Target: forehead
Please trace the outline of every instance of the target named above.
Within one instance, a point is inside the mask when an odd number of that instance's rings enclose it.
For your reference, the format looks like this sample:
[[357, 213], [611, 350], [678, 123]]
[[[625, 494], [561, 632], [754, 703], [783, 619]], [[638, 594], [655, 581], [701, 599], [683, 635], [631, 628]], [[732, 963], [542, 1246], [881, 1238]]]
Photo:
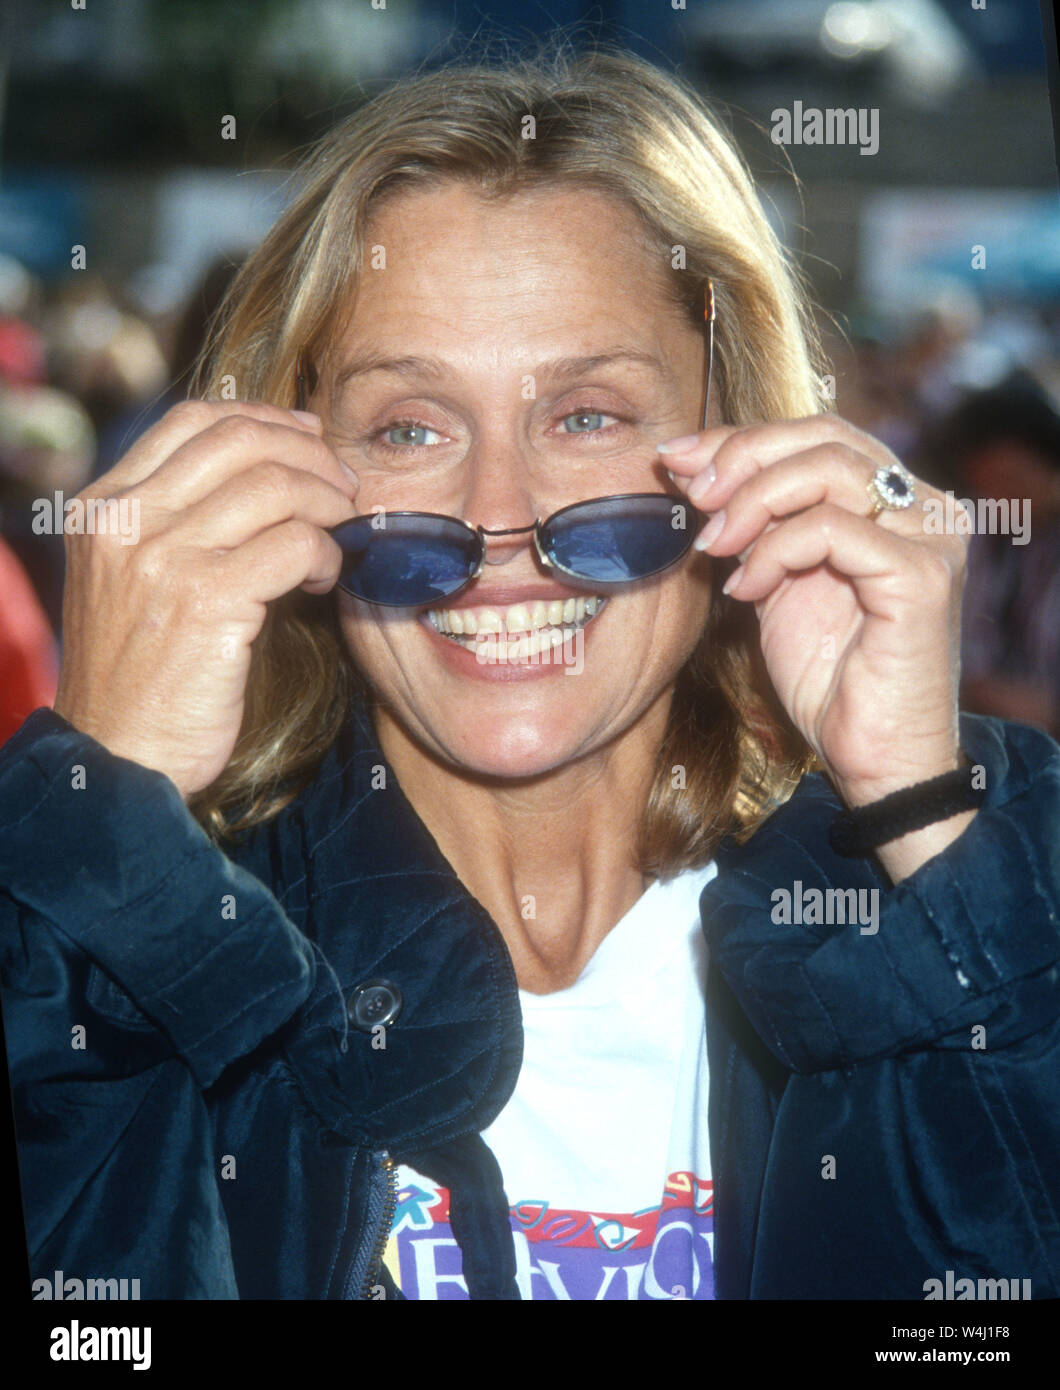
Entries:
[[391, 193], [374, 210], [368, 222], [363, 275], [357, 298], [380, 304], [416, 296], [425, 305], [443, 293], [451, 304], [501, 295], [513, 303], [540, 301], [546, 293], [553, 306], [558, 292], [587, 299], [658, 299], [659, 307], [672, 309], [668, 247], [656, 243], [634, 209], [617, 197], [599, 189], [563, 184], [523, 191], [503, 197], [486, 197], [466, 182], [451, 181], [427, 188], [404, 188]]

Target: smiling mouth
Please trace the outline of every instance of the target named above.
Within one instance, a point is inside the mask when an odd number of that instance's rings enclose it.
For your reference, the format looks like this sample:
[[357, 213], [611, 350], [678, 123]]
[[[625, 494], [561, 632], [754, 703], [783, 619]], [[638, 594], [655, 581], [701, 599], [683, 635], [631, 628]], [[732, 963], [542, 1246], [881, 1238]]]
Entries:
[[560, 647], [571, 634], [587, 626], [601, 612], [608, 602], [603, 596], [521, 602], [508, 606], [430, 610], [426, 617], [439, 634], [467, 650], [476, 651], [485, 643], [506, 645], [505, 659], [512, 661], [535, 656], [548, 649]]

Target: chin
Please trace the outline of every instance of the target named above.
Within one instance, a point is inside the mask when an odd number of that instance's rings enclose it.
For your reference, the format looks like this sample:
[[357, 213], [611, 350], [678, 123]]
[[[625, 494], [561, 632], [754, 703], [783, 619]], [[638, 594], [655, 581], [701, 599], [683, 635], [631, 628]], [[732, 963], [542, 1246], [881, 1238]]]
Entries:
[[487, 719], [476, 714], [464, 728], [432, 728], [432, 740], [450, 762], [468, 775], [507, 780], [526, 780], [545, 774], [575, 759], [592, 745], [591, 730], [580, 731], [546, 712], [508, 715], [495, 711]]

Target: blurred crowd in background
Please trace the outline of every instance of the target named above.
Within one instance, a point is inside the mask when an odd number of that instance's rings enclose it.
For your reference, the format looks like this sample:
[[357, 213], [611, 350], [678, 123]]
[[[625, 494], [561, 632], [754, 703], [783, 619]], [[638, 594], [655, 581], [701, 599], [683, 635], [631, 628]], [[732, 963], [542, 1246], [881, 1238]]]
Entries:
[[[844, 4], [688, 1], [684, 14], [668, 7], [665, 25], [613, 33], [631, 47], [681, 71], [728, 108], [779, 234], [790, 244], [812, 284], [835, 379], [822, 382], [822, 403], [882, 440], [919, 475], [970, 504], [979, 527], [971, 542], [962, 654], [964, 708], [1034, 723], [1060, 737], [1060, 221], [1042, 35], [1035, 5], [1027, 1], [1019, 34], [981, 12], [982, 28], [969, 27], [970, 7], [927, 2]], [[174, 158], [149, 143], [72, 162], [18, 134], [22, 70], [46, 84], [103, 47], [113, 62], [113, 6], [98, 0], [95, 32], [86, 14], [67, 17], [12, 63], [0, 185], [0, 743], [37, 707], [54, 701], [62, 638], [63, 536], [40, 528], [42, 498], [50, 516], [114, 465], [139, 434], [184, 396], [206, 329], [247, 249], [258, 239], [285, 196], [276, 171], [316, 128], [296, 112], [266, 139], [252, 170], [246, 153], [196, 144], [195, 122], [172, 116]], [[873, 103], [881, 109], [879, 157], [863, 160], [857, 150], [789, 150], [799, 189], [763, 136], [771, 111], [798, 99], [821, 106]], [[392, 56], [376, 75], [388, 76], [447, 56], [433, 37], [431, 51]], [[271, 23], [293, 12], [335, 15], [325, 0], [269, 1]], [[325, 121], [311, 100], [315, 123], [325, 125], [365, 95], [364, 73], [356, 96], [333, 87]], [[209, 32], [210, 0], [184, 0], [169, 12], [190, 14]], [[450, 15], [463, 42], [476, 33], [484, 10], [462, 21], [458, 4]], [[432, 6], [420, 6], [419, 35], [431, 35]], [[238, 92], [221, 92], [219, 110], [238, 108]], [[305, 80], [289, 72], [276, 79], [287, 92]], [[76, 245], [85, 246], [84, 269], [74, 269]], [[274, 99], [258, 95], [259, 113], [273, 110]], [[107, 90], [105, 63], [92, 80]]]

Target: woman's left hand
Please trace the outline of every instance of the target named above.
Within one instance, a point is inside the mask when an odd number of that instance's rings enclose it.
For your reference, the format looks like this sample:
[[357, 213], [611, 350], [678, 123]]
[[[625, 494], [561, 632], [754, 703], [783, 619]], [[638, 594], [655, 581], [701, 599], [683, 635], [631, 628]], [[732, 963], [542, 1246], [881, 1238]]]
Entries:
[[899, 463], [886, 446], [833, 414], [799, 420], [712, 428], [699, 433], [692, 448], [662, 456], [676, 482], [700, 510], [713, 514], [696, 543], [715, 557], [738, 556], [742, 563], [726, 587], [732, 598], [756, 604], [764, 658], [777, 693], [794, 723], [820, 757], [848, 806], [861, 805], [960, 766], [958, 718], [959, 626], [967, 537], [929, 532], [924, 502], [932, 498], [945, 507], [945, 496], [918, 479], [914, 504], [902, 510], [882, 510], [874, 520], [868, 486], [877, 469]]

